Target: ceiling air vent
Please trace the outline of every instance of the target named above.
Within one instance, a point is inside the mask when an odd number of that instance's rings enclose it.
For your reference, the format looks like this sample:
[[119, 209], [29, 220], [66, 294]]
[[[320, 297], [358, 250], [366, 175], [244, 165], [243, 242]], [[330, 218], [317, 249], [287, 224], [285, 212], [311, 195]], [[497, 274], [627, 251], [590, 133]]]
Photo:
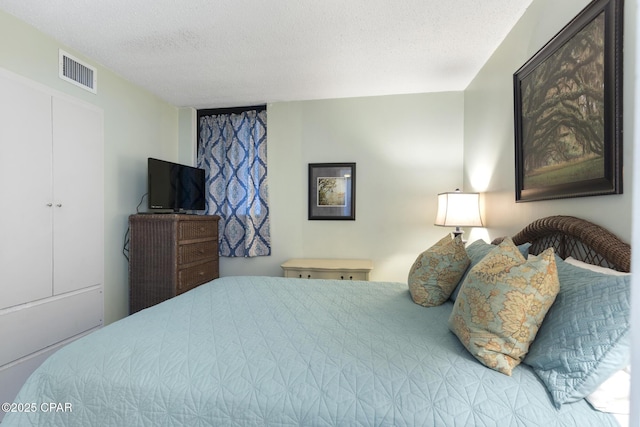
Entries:
[[59, 49], [59, 74], [60, 78], [89, 91], [93, 93], [97, 93], [97, 69], [85, 63], [84, 63], [65, 52]]

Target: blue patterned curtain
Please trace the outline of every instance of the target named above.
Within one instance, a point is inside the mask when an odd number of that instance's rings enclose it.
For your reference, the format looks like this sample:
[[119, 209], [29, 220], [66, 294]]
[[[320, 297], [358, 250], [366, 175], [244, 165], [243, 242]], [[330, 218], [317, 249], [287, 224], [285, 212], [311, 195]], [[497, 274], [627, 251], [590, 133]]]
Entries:
[[267, 153], [266, 110], [251, 110], [235, 114], [224, 114], [204, 116], [200, 117], [199, 130], [198, 167], [206, 170], [207, 201], [206, 214], [215, 214], [220, 216], [220, 255], [228, 257], [243, 257], [266, 256], [271, 254], [267, 175]]

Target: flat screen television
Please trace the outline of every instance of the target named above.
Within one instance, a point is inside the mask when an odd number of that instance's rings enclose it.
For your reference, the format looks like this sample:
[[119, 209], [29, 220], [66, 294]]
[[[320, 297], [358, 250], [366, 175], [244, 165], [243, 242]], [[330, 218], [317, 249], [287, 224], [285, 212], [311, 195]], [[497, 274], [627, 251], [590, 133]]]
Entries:
[[175, 212], [205, 209], [205, 173], [204, 169], [197, 168], [148, 157], [148, 208], [155, 209], [171, 210]]

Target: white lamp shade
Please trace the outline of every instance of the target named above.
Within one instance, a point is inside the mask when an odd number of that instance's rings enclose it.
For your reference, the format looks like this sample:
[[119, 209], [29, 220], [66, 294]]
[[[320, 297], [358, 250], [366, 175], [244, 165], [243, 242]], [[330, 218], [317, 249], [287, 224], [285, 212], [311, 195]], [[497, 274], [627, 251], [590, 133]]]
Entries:
[[438, 194], [438, 208], [435, 225], [454, 227], [483, 227], [483, 224], [480, 213], [479, 200], [479, 193], [446, 192]]

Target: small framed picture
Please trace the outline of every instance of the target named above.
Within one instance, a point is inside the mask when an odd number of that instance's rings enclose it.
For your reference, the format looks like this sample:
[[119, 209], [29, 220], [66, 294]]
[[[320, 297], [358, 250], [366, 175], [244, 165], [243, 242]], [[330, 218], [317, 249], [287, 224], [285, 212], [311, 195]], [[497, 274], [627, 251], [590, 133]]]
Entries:
[[309, 193], [308, 220], [355, 220], [355, 197], [356, 163], [311, 163], [309, 167]]

